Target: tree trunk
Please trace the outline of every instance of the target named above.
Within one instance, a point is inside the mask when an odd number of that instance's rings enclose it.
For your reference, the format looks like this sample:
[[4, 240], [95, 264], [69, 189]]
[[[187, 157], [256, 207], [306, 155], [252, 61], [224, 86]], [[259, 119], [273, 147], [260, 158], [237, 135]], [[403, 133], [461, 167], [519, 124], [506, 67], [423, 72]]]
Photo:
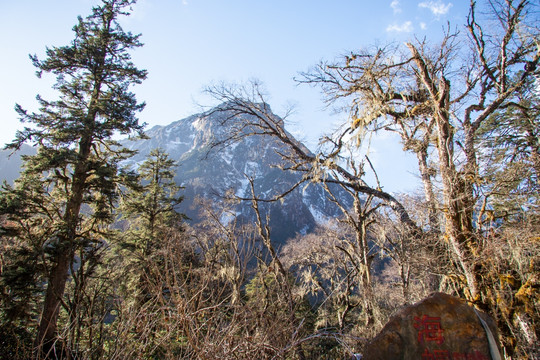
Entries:
[[59, 354], [55, 354], [56, 349], [55, 345], [57, 338], [57, 322], [67, 279], [69, 275], [69, 269], [74, 256], [74, 244], [76, 237], [80, 211], [83, 200], [83, 196], [87, 175], [87, 163], [91, 147], [91, 132], [90, 135], [82, 138], [79, 144], [80, 161], [76, 164], [74, 171], [71, 189], [71, 195], [67, 203], [63, 221], [65, 228], [64, 232], [59, 238], [58, 247], [57, 251], [59, 252], [55, 259], [56, 263], [52, 268], [49, 278], [41, 317], [37, 336], [35, 340], [35, 346], [38, 359], [53, 359], [57, 358]]
[[440, 226], [437, 211], [437, 204], [434, 192], [433, 191], [433, 187], [431, 171], [427, 162], [428, 156], [427, 147], [424, 146], [416, 152], [420, 174], [424, 189], [424, 193], [426, 202], [428, 207], [428, 221], [431, 231], [438, 232], [440, 231]]
[[470, 187], [466, 182], [471, 180], [466, 180], [462, 174], [458, 173], [454, 161], [454, 132], [450, 119], [450, 82], [442, 76], [437, 80], [431, 73], [422, 56], [414, 46], [409, 43], [408, 47], [418, 68], [419, 79], [427, 89], [431, 99], [436, 127], [437, 141], [436, 145], [438, 150], [440, 174], [443, 187], [443, 203], [444, 207], [446, 236], [451, 248], [454, 259], [463, 272], [465, 279], [465, 295], [471, 300], [476, 300], [478, 293], [477, 279], [471, 262], [473, 255], [468, 247], [472, 239], [472, 210], [471, 206], [472, 199], [468, 191]]
[[62, 346], [56, 347], [57, 333], [57, 321], [68, 275], [69, 266], [73, 258], [71, 249], [66, 249], [58, 258], [56, 264], [51, 270], [47, 287], [45, 299], [35, 344], [38, 359], [53, 359], [61, 357]]
[[470, 212], [469, 205], [470, 199], [467, 193], [465, 181], [457, 171], [453, 162], [453, 136], [450, 126], [449, 119], [446, 112], [440, 110], [437, 116], [437, 126], [439, 163], [443, 189], [446, 235], [454, 256], [454, 259], [462, 270], [465, 277], [468, 293], [464, 294], [472, 301], [477, 297], [478, 291], [477, 281], [471, 262], [473, 254], [467, 248], [471, 241], [472, 231], [472, 218], [470, 218]]

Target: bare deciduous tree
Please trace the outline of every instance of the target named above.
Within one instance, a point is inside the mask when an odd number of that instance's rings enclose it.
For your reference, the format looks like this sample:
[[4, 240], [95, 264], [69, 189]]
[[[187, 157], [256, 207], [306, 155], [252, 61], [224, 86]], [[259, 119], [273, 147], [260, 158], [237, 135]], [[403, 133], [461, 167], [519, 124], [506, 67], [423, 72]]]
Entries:
[[[439, 43], [432, 45], [425, 40], [410, 42], [404, 46], [392, 45], [355, 52], [334, 63], [322, 63], [310, 72], [303, 74], [299, 81], [322, 86], [328, 102], [349, 101], [350, 117], [345, 130], [362, 140], [367, 133], [376, 133], [384, 129], [397, 132], [401, 137], [405, 149], [413, 151], [419, 160], [419, 170], [432, 217], [430, 228], [438, 232], [438, 213], [444, 216], [443, 240], [447, 241], [452, 259], [459, 269], [457, 280], [463, 295], [483, 308], [489, 308], [492, 300], [484, 278], [488, 267], [480, 255], [487, 241], [475, 221], [479, 215], [482, 220], [489, 209], [489, 188], [479, 158], [483, 124], [500, 109], [519, 107], [516, 97], [533, 76], [537, 76], [540, 53], [539, 30], [536, 16], [538, 9], [534, 3], [526, 0], [493, 1], [487, 1], [481, 11], [476, 1], [471, 1], [469, 14], [465, 25], [466, 37], [448, 30]], [[441, 182], [441, 199], [434, 198], [433, 179]], [[429, 164], [430, 157], [437, 166], [437, 174]]]

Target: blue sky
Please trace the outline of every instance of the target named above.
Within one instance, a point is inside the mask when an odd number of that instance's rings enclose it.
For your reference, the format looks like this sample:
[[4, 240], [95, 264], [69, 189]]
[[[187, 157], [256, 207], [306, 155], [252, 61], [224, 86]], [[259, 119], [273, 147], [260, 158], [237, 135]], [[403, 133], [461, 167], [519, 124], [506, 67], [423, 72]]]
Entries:
[[[278, 114], [291, 103], [296, 107], [290, 130], [313, 147], [320, 135], [331, 130], [336, 121], [345, 120], [346, 116], [326, 111], [318, 89], [296, 84], [293, 79], [299, 72], [306, 71], [322, 59], [330, 60], [356, 49], [389, 42], [402, 42], [415, 37], [437, 38], [448, 21], [453, 25], [461, 25], [467, 14], [468, 1], [462, 0], [384, 0], [380, 1], [348, 0], [320, 1], [315, 0], [139, 0], [132, 15], [122, 22], [123, 29], [142, 34], [143, 47], [132, 54], [136, 65], [149, 71], [148, 80], [134, 88], [139, 101], [145, 101], [148, 105], [139, 118], [151, 126], [170, 123], [200, 111], [198, 104], [210, 104], [201, 93], [202, 89], [213, 82], [243, 82], [256, 77], [265, 85], [272, 108]], [[46, 99], [56, 98], [51, 90], [52, 78], [36, 79], [28, 54], [44, 55], [45, 46], [60, 46], [68, 44], [73, 38], [72, 28], [78, 15], [87, 16], [98, 0], [0, 0], [0, 46], [4, 55], [0, 58], [0, 145], [13, 139], [16, 129], [21, 126], [13, 109], [16, 102], [30, 110], [36, 110], [35, 96], [39, 93]], [[390, 191], [405, 191], [414, 188], [414, 159], [403, 155], [395, 139], [383, 138], [376, 141], [371, 155], [383, 184]]]

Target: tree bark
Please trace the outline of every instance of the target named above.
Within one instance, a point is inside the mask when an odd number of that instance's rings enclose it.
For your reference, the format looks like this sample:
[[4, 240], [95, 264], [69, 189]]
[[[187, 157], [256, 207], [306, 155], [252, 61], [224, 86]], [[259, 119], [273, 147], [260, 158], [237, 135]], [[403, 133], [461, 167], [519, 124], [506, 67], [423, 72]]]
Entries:
[[471, 300], [476, 300], [478, 293], [477, 281], [471, 261], [474, 256], [469, 250], [472, 239], [472, 220], [471, 195], [467, 190], [471, 187], [466, 184], [467, 180], [463, 178], [463, 174], [458, 173], [454, 161], [454, 136], [450, 118], [449, 106], [450, 82], [442, 76], [438, 82], [432, 77], [423, 57], [412, 44], [407, 44], [417, 66], [420, 79], [429, 92], [433, 106], [433, 115], [435, 120], [437, 140], [436, 144], [439, 158], [439, 166], [443, 189], [443, 195], [446, 237], [450, 245], [454, 259], [463, 272], [466, 284], [465, 295]]
[[67, 280], [68, 271], [73, 257], [71, 250], [67, 250], [58, 257], [57, 262], [51, 270], [47, 287], [41, 318], [35, 343], [37, 350], [37, 359], [48, 358], [57, 358], [61, 356], [57, 352], [63, 350], [56, 347], [57, 333], [57, 321]]
[[433, 187], [431, 171], [428, 164], [428, 156], [427, 147], [424, 146], [416, 151], [415, 152], [417, 156], [420, 175], [424, 190], [425, 199], [428, 207], [428, 221], [431, 231], [438, 232], [440, 231], [440, 226], [438, 217], [437, 212], [437, 201], [435, 195], [433, 191]]

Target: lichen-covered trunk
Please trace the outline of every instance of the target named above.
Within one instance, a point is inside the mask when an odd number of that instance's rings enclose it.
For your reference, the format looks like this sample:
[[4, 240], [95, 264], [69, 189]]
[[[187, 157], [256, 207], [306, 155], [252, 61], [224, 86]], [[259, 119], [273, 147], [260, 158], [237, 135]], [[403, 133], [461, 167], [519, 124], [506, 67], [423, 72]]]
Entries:
[[355, 229], [355, 243], [357, 247], [356, 251], [358, 264], [357, 265], [359, 274], [360, 286], [363, 292], [362, 297], [363, 305], [364, 309], [365, 323], [368, 326], [373, 325], [375, 321], [373, 303], [374, 305], [374, 300], [373, 287], [371, 273], [371, 260], [369, 254], [369, 248], [367, 232], [368, 221], [366, 213], [362, 208], [362, 204], [359, 197], [357, 195], [354, 200], [354, 205], [355, 213], [357, 217], [356, 221], [351, 222]]
[[428, 156], [427, 147], [423, 147], [423, 148], [416, 152], [421, 179], [424, 189], [424, 194], [428, 209], [428, 220], [431, 231], [435, 231], [436, 232], [440, 231], [440, 227], [437, 209], [437, 204], [435, 195], [433, 189], [433, 187], [431, 171], [428, 164]]
[[433, 117], [435, 121], [435, 133], [437, 137], [436, 145], [439, 159], [439, 167], [443, 192], [443, 209], [445, 216], [445, 234], [451, 250], [454, 260], [463, 273], [465, 284], [465, 295], [472, 300], [476, 299], [478, 294], [477, 277], [474, 270], [474, 254], [470, 252], [473, 239], [472, 212], [472, 202], [471, 181], [456, 169], [454, 154], [454, 132], [450, 119], [450, 82], [439, 74], [433, 72], [427, 64], [423, 56], [413, 44], [407, 44], [417, 68], [419, 79], [428, 91], [430, 97]]
[[445, 224], [446, 236], [452, 252], [454, 259], [463, 272], [466, 283], [466, 290], [465, 295], [471, 300], [476, 299], [478, 294], [477, 276], [474, 272], [474, 255], [471, 251], [471, 242], [473, 242], [472, 222], [471, 195], [468, 190], [467, 179], [464, 179], [462, 174], [458, 172], [455, 166], [453, 156], [453, 134], [450, 125], [449, 116], [447, 111], [439, 111], [437, 115], [437, 134], [438, 136], [437, 147], [439, 158], [439, 165], [440, 173], [443, 189], [443, 196], [445, 219]]

